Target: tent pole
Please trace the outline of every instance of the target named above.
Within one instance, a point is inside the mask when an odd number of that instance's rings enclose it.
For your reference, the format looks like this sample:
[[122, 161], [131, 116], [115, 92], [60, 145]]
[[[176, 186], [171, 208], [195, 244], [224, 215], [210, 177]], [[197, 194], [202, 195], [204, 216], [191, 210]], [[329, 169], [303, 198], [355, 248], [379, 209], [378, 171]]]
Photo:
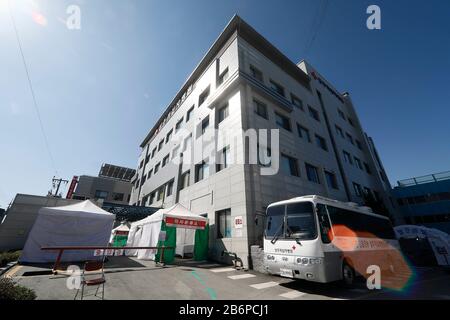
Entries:
[[60, 249], [56, 260], [55, 263], [54, 267], [53, 268], [53, 273], [56, 274], [60, 264], [60, 262], [64, 249]]

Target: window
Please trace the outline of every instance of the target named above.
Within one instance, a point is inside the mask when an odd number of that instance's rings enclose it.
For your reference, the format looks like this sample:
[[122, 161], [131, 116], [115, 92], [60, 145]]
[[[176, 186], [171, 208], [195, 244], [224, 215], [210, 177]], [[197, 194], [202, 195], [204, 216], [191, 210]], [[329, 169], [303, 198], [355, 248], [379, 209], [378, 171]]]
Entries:
[[176, 123], [175, 128], [175, 132], [176, 132], [180, 129], [183, 122], [183, 117]]
[[291, 128], [289, 118], [286, 117], [276, 112], [275, 111], [275, 116], [276, 124], [280, 127], [286, 130], [291, 131]]
[[367, 187], [362, 188], [364, 189], [364, 195], [366, 196], [370, 196], [372, 195], [371, 190]]
[[159, 143], [158, 147], [158, 151], [160, 151], [162, 148], [164, 144], [164, 139], [162, 139]]
[[180, 147], [180, 145], [178, 145], [173, 149], [172, 154], [172, 158], [170, 159], [174, 159], [177, 155], [178, 156], [179, 151]]
[[227, 146], [220, 151], [219, 156], [219, 163], [216, 164], [216, 172], [218, 172], [228, 167], [229, 167], [230, 161], [230, 146]]
[[342, 110], [338, 109], [338, 113], [340, 117], [344, 120], [346, 119], [344, 112]]
[[160, 163], [157, 163], [154, 168], [154, 173], [156, 174], [158, 172], [160, 165]]
[[316, 224], [314, 216], [313, 204], [310, 202], [300, 202], [286, 205], [286, 231], [285, 238], [292, 238], [300, 240], [309, 240], [317, 238]]
[[183, 151], [189, 150], [187, 149], [191, 147], [192, 135], [193, 134], [188, 134], [190, 135], [186, 137], [184, 141], [184, 146]]
[[353, 138], [347, 131], [346, 133], [346, 137], [349, 142], [353, 145], [354, 143]]
[[255, 67], [251, 65], [250, 68], [250, 70], [252, 77], [261, 82], [263, 82], [263, 75], [261, 71]]
[[298, 178], [299, 174], [297, 159], [291, 157], [283, 154], [281, 154], [281, 168], [284, 173], [288, 175], [297, 176]]
[[258, 142], [257, 148], [257, 152], [258, 164], [261, 166], [266, 167], [270, 167], [271, 165], [271, 149], [268, 147], [263, 147], [267, 150], [263, 151], [261, 151], [264, 154], [260, 155], [260, 147], [259, 143]]
[[140, 170], [143, 166], [144, 164], [144, 159], [142, 160], [141, 161], [139, 166]]
[[207, 160], [205, 160], [195, 166], [195, 182], [198, 182], [208, 177], [209, 175], [209, 165], [207, 162]]
[[173, 130], [171, 130], [167, 133], [166, 138], [166, 142], [167, 144], [170, 140], [172, 136]]
[[284, 89], [281, 85], [276, 82], [272, 80], [270, 80], [270, 88], [275, 92], [281, 96], [285, 97]]
[[332, 189], [338, 189], [337, 181], [336, 178], [335, 174], [332, 173], [328, 171], [325, 171], [325, 177], [327, 182], [327, 186]]
[[336, 131], [337, 134], [343, 138], [344, 138], [344, 136], [342, 128], [337, 125], [335, 125]]
[[141, 180], [141, 186], [144, 185], [145, 182], [147, 177], [148, 176], [144, 175], [143, 176]]
[[371, 170], [369, 165], [365, 162], [364, 161], [364, 165], [365, 171], [369, 174], [371, 174]]
[[354, 157], [355, 162], [357, 166], [359, 169], [363, 170], [363, 167], [360, 159], [356, 157]]
[[359, 149], [362, 150], [362, 145], [360, 141], [356, 139], [355, 140], [356, 144]]
[[204, 134], [205, 134], [206, 131], [209, 125], [209, 116], [208, 116], [202, 120], [201, 124], [201, 128], [200, 132], [202, 132], [197, 136], [200, 136]]
[[308, 129], [304, 127], [297, 123], [297, 128], [299, 137], [303, 139], [305, 139], [309, 142], [311, 142], [311, 139], [310, 134]]
[[153, 204], [155, 200], [155, 192], [152, 192], [150, 195], [150, 197], [149, 204]]
[[165, 189], [163, 185], [162, 187], [160, 187], [157, 191], [157, 201], [159, 201], [163, 199], [165, 195], [164, 196], [165, 192]]
[[167, 185], [167, 193], [166, 191], [167, 196], [171, 196], [173, 192], [174, 180], [172, 180], [168, 182]]
[[331, 241], [330, 237], [331, 233], [331, 226], [327, 211], [326, 206], [322, 204], [318, 204], [316, 205], [317, 209], [317, 213], [318, 221], [320, 227], [321, 237], [323, 243], [330, 243]]
[[218, 81], [218, 85], [220, 85], [228, 78], [229, 74], [228, 67], [219, 75]]
[[304, 109], [303, 105], [303, 101], [301, 100], [293, 94], [291, 94], [291, 100], [293, 105], [302, 110]]
[[267, 106], [263, 103], [255, 99], [254, 98], [255, 110], [256, 114], [257, 114], [262, 117], [266, 119], [268, 119], [268, 117]]
[[305, 166], [308, 180], [315, 183], [320, 183], [318, 171], [318, 168], [314, 166], [307, 163], [306, 162]]
[[357, 183], [353, 182], [353, 186], [355, 193], [355, 195], [360, 197], [362, 196], [362, 192], [361, 185]]
[[187, 171], [181, 175], [181, 177], [180, 190], [181, 190], [189, 186], [190, 182], [190, 170]]
[[309, 113], [311, 117], [317, 121], [320, 121], [319, 115], [318, 111], [310, 106], [308, 106]]
[[217, 232], [217, 238], [221, 239], [222, 238], [230, 238], [231, 236], [231, 209], [224, 209], [226, 210], [221, 210], [216, 212], [216, 222], [218, 234]]
[[116, 201], [123, 201], [124, 197], [124, 193], [113, 193], [113, 200]]
[[154, 157], [157, 151], [157, 147], [155, 147], [152, 152], [151, 157], [152, 159]]
[[108, 193], [107, 191], [97, 190], [95, 192], [95, 198], [98, 199], [106, 199], [108, 197]]
[[218, 111], [218, 123], [220, 123], [229, 116], [229, 111], [228, 104], [224, 105], [226, 106], [221, 107]]
[[145, 164], [147, 164], [149, 162], [150, 158], [151, 157], [147, 155], [145, 159]]
[[160, 167], [163, 167], [168, 163], [169, 159], [169, 154], [168, 154], [163, 158], [162, 162], [162, 166]]
[[328, 150], [327, 147], [326, 140], [322, 137], [316, 134], [315, 137], [317, 146], [322, 149], [326, 151]]
[[347, 119], [350, 125], [353, 126], [354, 126], [352, 119], [348, 117]]
[[210, 87], [209, 86], [200, 94], [199, 99], [198, 106], [201, 106], [207, 98], [209, 95], [210, 91]]
[[352, 164], [353, 164], [353, 161], [350, 154], [346, 151], [343, 151], [344, 159], [347, 163]]
[[187, 122], [191, 119], [193, 111], [194, 111], [194, 106], [193, 106], [187, 111], [186, 118], [186, 122]]

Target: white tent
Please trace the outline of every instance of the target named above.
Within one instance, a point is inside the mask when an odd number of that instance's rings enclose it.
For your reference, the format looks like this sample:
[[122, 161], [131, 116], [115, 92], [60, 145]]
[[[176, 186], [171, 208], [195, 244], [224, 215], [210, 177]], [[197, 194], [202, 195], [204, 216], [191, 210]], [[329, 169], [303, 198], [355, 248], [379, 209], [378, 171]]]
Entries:
[[[165, 221], [167, 225], [179, 226], [176, 230], [176, 247], [175, 254], [184, 256], [185, 253], [193, 253], [195, 237], [195, 229], [187, 225], [177, 225], [175, 221], [194, 221], [208, 223], [208, 219], [200, 215], [194, 213], [180, 204], [176, 204], [173, 206], [165, 209], [161, 209], [149, 216], [139, 221], [132, 223], [130, 229], [128, 237], [127, 246], [132, 246], [136, 247], [143, 246], [157, 246], [161, 229], [162, 222]], [[157, 250], [146, 249], [135, 250], [131, 249], [126, 251], [126, 254], [130, 256], [137, 256], [138, 259], [147, 259], [154, 260]]]
[[130, 227], [128, 226], [126, 222], [122, 222], [120, 225], [113, 229], [112, 228], [110, 239], [110, 243], [113, 242], [114, 237], [116, 234], [117, 233], [128, 233], [130, 231]]
[[[50, 262], [54, 262], [57, 256], [58, 251], [43, 251], [40, 247], [69, 246], [107, 246], [115, 218], [115, 215], [108, 212], [100, 208], [89, 200], [71, 205], [58, 207], [44, 207], [39, 210], [37, 218], [29, 234], [19, 262], [29, 262], [33, 263]], [[61, 261], [83, 261], [95, 258], [92, 250], [68, 250], [63, 253]]]

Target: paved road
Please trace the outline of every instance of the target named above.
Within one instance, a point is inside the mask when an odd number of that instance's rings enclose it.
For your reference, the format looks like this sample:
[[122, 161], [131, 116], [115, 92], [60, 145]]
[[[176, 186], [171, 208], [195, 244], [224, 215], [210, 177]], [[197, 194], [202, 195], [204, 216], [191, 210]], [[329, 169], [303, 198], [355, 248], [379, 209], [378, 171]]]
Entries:
[[[153, 262], [136, 260], [123, 257], [115, 257], [106, 264], [106, 280], [105, 299], [178, 299], [225, 300], [230, 299], [261, 300], [272, 299], [293, 300], [312, 299], [316, 300], [327, 299], [341, 300], [352, 299], [450, 299], [450, 274], [438, 270], [426, 268], [414, 270], [414, 275], [405, 289], [400, 291], [386, 289], [378, 290], [368, 290], [363, 281], [357, 283], [355, 287], [351, 289], [344, 288], [338, 284], [324, 284], [295, 280], [262, 274], [251, 271], [242, 271], [214, 263], [204, 263], [200, 264], [187, 261], [163, 268], [156, 266]], [[73, 299], [77, 290], [69, 290], [66, 285], [67, 276], [61, 275], [48, 275], [48, 269], [26, 266], [18, 266], [8, 271], [8, 276], [13, 278], [19, 283], [35, 290], [39, 299]], [[387, 286], [397, 279], [409, 275], [398, 275], [392, 279], [383, 279], [383, 284]], [[86, 299], [97, 299], [93, 295]]]

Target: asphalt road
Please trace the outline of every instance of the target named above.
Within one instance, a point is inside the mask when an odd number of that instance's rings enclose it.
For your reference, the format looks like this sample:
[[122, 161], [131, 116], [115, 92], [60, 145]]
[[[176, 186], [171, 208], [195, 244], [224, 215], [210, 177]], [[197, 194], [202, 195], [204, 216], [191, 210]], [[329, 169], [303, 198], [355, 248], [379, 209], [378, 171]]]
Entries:
[[[438, 269], [424, 268], [414, 269], [407, 285], [401, 290], [394, 290], [385, 287], [380, 290], [368, 290], [364, 281], [360, 281], [352, 288], [344, 288], [339, 283], [322, 284], [267, 275], [251, 271], [236, 270], [229, 266], [220, 265], [213, 262], [207, 262], [200, 264], [189, 261], [179, 262], [175, 265], [162, 268], [149, 261], [143, 261], [121, 257], [114, 257], [106, 265], [106, 274], [105, 299], [181, 299], [222, 300], [234, 299], [253, 300], [293, 300], [312, 299], [316, 300], [331, 299], [337, 300], [358, 299], [450, 299], [450, 273]], [[16, 266], [6, 273], [20, 284], [35, 289], [38, 299], [74, 299], [76, 291], [67, 287], [68, 275], [49, 275], [48, 267]], [[398, 275], [392, 279], [382, 279], [382, 283], [387, 287], [393, 281], [403, 275]], [[93, 295], [96, 288], [89, 288], [87, 299], [99, 299]]]

